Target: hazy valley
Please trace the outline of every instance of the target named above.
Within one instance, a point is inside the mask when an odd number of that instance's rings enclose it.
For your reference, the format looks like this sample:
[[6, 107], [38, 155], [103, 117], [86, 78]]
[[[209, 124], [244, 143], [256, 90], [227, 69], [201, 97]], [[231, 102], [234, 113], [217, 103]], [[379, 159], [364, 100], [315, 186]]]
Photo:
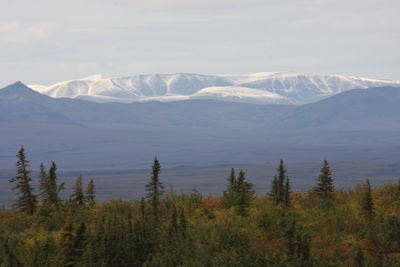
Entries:
[[[219, 190], [211, 190], [215, 184], [217, 174], [202, 175], [202, 168], [214, 170], [214, 166], [246, 165], [251, 175], [254, 165], [265, 166], [265, 176], [256, 171], [253, 177], [261, 187], [269, 184], [275, 165], [281, 158], [299, 169], [307, 170], [308, 165], [318, 166], [323, 159], [329, 159], [334, 166], [346, 166], [350, 163], [373, 166], [369, 168], [361, 168], [353, 174], [351, 170], [342, 169], [343, 187], [365, 177], [374, 178], [374, 172], [394, 166], [393, 172], [400, 171], [396, 163], [400, 155], [400, 89], [391, 86], [351, 90], [347, 79], [338, 83], [343, 87], [304, 89], [304, 79], [297, 77], [298, 83], [293, 83], [291, 75], [289, 80], [281, 79], [280, 84], [291, 84], [291, 91], [301, 95], [305, 104], [299, 104], [300, 97], [287, 104], [262, 104], [258, 102], [248, 103], [248, 95], [242, 104], [240, 98], [230, 101], [213, 96], [209, 99], [181, 99], [177, 101], [134, 101], [130, 103], [93, 101], [83, 100], [84, 95], [68, 95], [72, 98], [50, 97], [33, 90], [21, 83], [17, 83], [0, 90], [0, 120], [1, 130], [0, 153], [0, 169], [12, 169], [15, 163], [15, 152], [22, 143], [26, 148], [34, 170], [42, 162], [49, 165], [52, 160], [57, 162], [61, 171], [99, 171], [99, 181], [111, 170], [114, 187], [137, 182], [134, 170], [130, 181], [128, 169], [145, 170], [156, 154], [165, 168], [184, 166], [190, 170], [184, 177], [188, 184], [202, 188], [211, 193]], [[226, 78], [195, 75], [169, 75], [179, 80], [186, 76], [187, 91], [183, 90], [185, 83], [181, 81], [169, 86], [180, 93], [199, 91], [201, 86], [220, 86], [227, 82]], [[304, 189], [309, 182], [302, 178], [313, 177], [313, 173], [304, 172], [294, 183], [296, 188]], [[69, 90], [61, 86], [57, 87], [60, 92], [76, 91], [76, 82], [68, 82]], [[257, 78], [253, 84], [262, 84], [259, 75], [245, 76], [245, 81], [249, 84], [249, 77]], [[243, 78], [231, 76], [230, 80], [243, 86]], [[357, 83], [353, 86], [367, 87], [371, 80], [361, 78], [356, 81], [368, 81], [364, 84]], [[166, 75], [153, 75], [146, 78], [148, 82]], [[315, 102], [324, 90], [329, 93], [325, 94], [322, 100]], [[389, 179], [388, 173], [384, 172], [379, 179]], [[313, 91], [311, 98], [303, 99], [307, 92]], [[185, 183], [171, 183], [186, 189]], [[126, 172], [124, 176], [117, 175], [120, 170]], [[121, 91], [111, 86], [108, 91]], [[270, 92], [283, 92], [273, 87]], [[54, 90], [47, 93], [53, 96], [58, 91]], [[221, 174], [221, 184], [226, 174]], [[398, 82], [386, 82], [395, 86]], [[204, 78], [199, 86], [199, 77]], [[127, 196], [121, 191], [119, 196]], [[1, 172], [4, 179], [8, 176]]]

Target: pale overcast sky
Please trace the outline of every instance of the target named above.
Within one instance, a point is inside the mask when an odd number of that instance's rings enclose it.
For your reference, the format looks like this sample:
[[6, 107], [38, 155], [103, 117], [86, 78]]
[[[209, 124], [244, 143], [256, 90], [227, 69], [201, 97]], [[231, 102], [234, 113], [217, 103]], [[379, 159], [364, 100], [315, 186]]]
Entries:
[[342, 74], [400, 80], [400, 0], [236, 0], [47, 0], [0, 0], [0, 86], [19, 80], [29, 84], [49, 84], [60, 81], [80, 78], [98, 73], [114, 76], [123, 76], [146, 73], [171, 73], [184, 72], [208, 74], [231, 74], [274, 71], [316, 72], [326, 74]]

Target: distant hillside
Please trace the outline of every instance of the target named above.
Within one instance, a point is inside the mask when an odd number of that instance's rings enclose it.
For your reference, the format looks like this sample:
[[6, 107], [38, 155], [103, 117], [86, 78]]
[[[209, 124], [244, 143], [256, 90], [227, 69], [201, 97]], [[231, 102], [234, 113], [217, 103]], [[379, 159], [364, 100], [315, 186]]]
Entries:
[[31, 122], [66, 124], [75, 124], [76, 122], [61, 113], [55, 105], [52, 109], [51, 104], [55, 102], [52, 98], [38, 93], [27, 87], [19, 81], [0, 90], [0, 122], [12, 122], [21, 123], [26, 122], [33, 123]]
[[301, 106], [289, 111], [286, 115], [278, 116], [270, 125], [275, 125], [279, 128], [294, 129], [315, 128], [319, 128], [337, 130], [341, 129], [346, 130], [355, 129], [359, 130], [372, 129], [400, 130], [400, 88], [388, 87], [381, 87], [377, 88], [359, 89], [348, 91], [318, 102]]

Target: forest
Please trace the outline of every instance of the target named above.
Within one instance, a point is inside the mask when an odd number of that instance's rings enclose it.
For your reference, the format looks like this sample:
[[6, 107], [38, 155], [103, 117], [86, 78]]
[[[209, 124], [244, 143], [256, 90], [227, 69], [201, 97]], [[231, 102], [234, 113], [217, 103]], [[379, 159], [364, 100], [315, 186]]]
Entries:
[[[292, 192], [290, 182], [284, 162], [280, 161], [269, 191], [256, 195], [254, 186], [243, 170], [227, 170], [225, 191], [218, 197], [205, 197], [195, 189], [188, 194], [178, 194], [172, 189], [164, 188], [160, 161], [156, 157], [149, 172], [148, 182], [143, 190], [144, 197], [135, 201], [127, 201], [111, 199], [104, 203], [97, 203], [95, 180], [90, 179], [86, 186], [81, 176], [76, 178], [73, 191], [67, 199], [60, 197], [65, 185], [57, 180], [57, 165], [53, 162], [48, 170], [41, 164], [39, 177], [31, 177], [31, 168], [23, 147], [17, 153], [16, 175], [10, 178], [16, 197], [12, 207], [0, 209], [0, 266], [144, 266], [400, 266], [400, 184], [387, 184], [378, 188], [372, 188], [368, 179], [351, 190], [336, 190], [334, 184], [334, 176], [328, 161], [323, 161], [319, 175], [315, 179], [315, 185], [306, 192]], [[33, 187], [33, 179], [38, 179], [38, 188]]]

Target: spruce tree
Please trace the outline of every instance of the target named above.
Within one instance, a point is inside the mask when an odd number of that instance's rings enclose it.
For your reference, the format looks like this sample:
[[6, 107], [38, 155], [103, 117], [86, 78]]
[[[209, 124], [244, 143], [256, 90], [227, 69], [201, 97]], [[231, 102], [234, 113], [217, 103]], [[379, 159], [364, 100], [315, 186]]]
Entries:
[[83, 191], [82, 182], [82, 176], [78, 176], [76, 179], [74, 186], [73, 192], [70, 197], [70, 201], [74, 204], [78, 206], [83, 206], [85, 203], [85, 196]]
[[325, 203], [330, 200], [333, 199], [334, 195], [333, 196], [334, 188], [332, 174], [330, 168], [330, 166], [327, 160], [324, 160], [320, 173], [317, 179], [317, 184], [314, 188], [314, 190], [315, 194], [319, 197], [322, 202]]
[[229, 176], [227, 179], [228, 182], [228, 186], [227, 190], [223, 192], [223, 197], [222, 201], [224, 206], [227, 208], [229, 208], [236, 205], [237, 201], [236, 190], [237, 192], [237, 180], [235, 176], [235, 173], [234, 168], [231, 168], [231, 171]]
[[151, 180], [147, 185], [146, 183], [147, 198], [150, 203], [152, 207], [152, 213], [154, 217], [157, 217], [158, 213], [158, 208], [160, 204], [160, 199], [163, 193], [163, 185], [160, 181], [159, 176], [161, 170], [161, 166], [157, 158], [158, 157], [155, 157], [152, 168], [151, 176]]
[[277, 176], [274, 176], [274, 179], [272, 180], [270, 193], [268, 193], [268, 196], [272, 199], [275, 204], [279, 204], [278, 197], [278, 186], [279, 188]]
[[372, 195], [371, 185], [369, 179], [366, 179], [366, 181], [363, 187], [363, 195], [361, 205], [361, 212], [362, 216], [371, 221], [374, 215], [374, 205]]
[[285, 194], [285, 181], [287, 177], [286, 172], [287, 174], [287, 171], [284, 166], [283, 160], [281, 158], [280, 163], [278, 169], [277, 182], [279, 186], [278, 187], [278, 192], [277, 190], [279, 203], [283, 203], [284, 202]]
[[49, 182], [48, 186], [49, 194], [49, 204], [51, 205], [58, 206], [58, 202], [57, 185], [57, 172], [56, 174], [57, 168], [56, 163], [53, 161], [49, 170]]
[[231, 170], [230, 174], [228, 178], [229, 188], [231, 188], [233, 190], [235, 189], [236, 183], [236, 178], [234, 168], [231, 168]]
[[244, 171], [242, 169], [239, 173], [238, 177], [235, 176], [235, 172], [232, 167], [230, 174], [228, 178], [228, 188], [224, 191], [222, 200], [223, 204], [226, 208], [235, 207], [237, 213], [242, 216], [247, 216], [247, 209], [251, 201], [254, 197], [255, 193], [253, 189], [253, 185], [246, 180]]
[[17, 210], [26, 214], [31, 215], [35, 212], [37, 203], [36, 197], [33, 193], [34, 189], [31, 184], [32, 179], [29, 176], [30, 172], [29, 167], [29, 162], [25, 156], [25, 151], [22, 145], [21, 148], [18, 152], [17, 156], [18, 160], [16, 164], [17, 170], [17, 175], [9, 180], [9, 182], [14, 183], [15, 181], [16, 185], [13, 188], [13, 190], [18, 190], [17, 194], [18, 196], [17, 202], [14, 205]]
[[39, 176], [39, 189], [40, 191], [39, 196], [42, 201], [45, 202], [46, 194], [46, 188], [48, 184], [48, 178], [49, 178], [44, 166], [42, 162], [40, 165]]
[[43, 163], [40, 165], [39, 180], [40, 191], [39, 195], [42, 201], [44, 207], [45, 206], [50, 206], [51, 204], [51, 198], [52, 194], [51, 185], [50, 179], [48, 174], [45, 170]]
[[91, 178], [87, 186], [85, 193], [86, 200], [89, 207], [92, 208], [94, 207], [96, 203], [95, 200], [95, 185], [93, 179]]
[[289, 208], [291, 203], [290, 197], [291, 191], [290, 182], [288, 177], [286, 177], [285, 187], [284, 194], [284, 204], [286, 208]]
[[236, 188], [235, 197], [237, 200], [237, 213], [241, 216], [247, 216], [248, 214], [247, 210], [250, 205], [250, 204], [254, 197], [255, 193], [253, 189], [253, 185], [249, 182], [246, 180], [244, 171], [242, 170], [241, 170], [238, 175]]
[[277, 169], [277, 174], [274, 178], [272, 182], [271, 189], [269, 196], [277, 206], [279, 204], [284, 204], [287, 209], [290, 205], [290, 184], [289, 179], [287, 175], [287, 171], [284, 165], [284, 163], [282, 159], [281, 159], [279, 165]]
[[48, 175], [45, 175], [44, 169], [41, 169], [41, 182], [40, 187], [41, 185], [41, 191], [40, 195], [42, 199], [43, 203], [43, 205], [50, 207], [50, 206], [57, 207], [61, 204], [61, 200], [59, 196], [59, 192], [64, 188], [64, 182], [59, 185], [57, 183], [57, 172], [56, 174], [57, 167], [54, 161], [53, 161], [48, 173]]

